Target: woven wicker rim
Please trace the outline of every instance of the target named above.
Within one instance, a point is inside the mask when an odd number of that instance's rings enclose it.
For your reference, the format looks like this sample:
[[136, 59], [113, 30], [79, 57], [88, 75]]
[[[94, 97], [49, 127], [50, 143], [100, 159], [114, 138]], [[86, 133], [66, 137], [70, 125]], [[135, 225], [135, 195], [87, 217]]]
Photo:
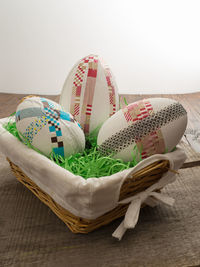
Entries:
[[[11, 168], [17, 179], [23, 184], [31, 191], [45, 204], [64, 222], [73, 233], [88, 233], [104, 225], [108, 224], [112, 221], [124, 215], [128, 207], [128, 204], [120, 204], [114, 209], [93, 220], [83, 218], [76, 216], [61, 206], [57, 203], [45, 192], [36, 185], [18, 166], [13, 163], [7, 158]], [[156, 182], [161, 178], [163, 174], [169, 170], [169, 160], [161, 160], [151, 164], [135, 173], [130, 177], [125, 180], [121, 188], [120, 192], [119, 201], [134, 195], [144, 190]]]
[[20, 100], [19, 104], [20, 103], [21, 103], [26, 99], [34, 97], [38, 97], [35, 95], [29, 95], [24, 97]]

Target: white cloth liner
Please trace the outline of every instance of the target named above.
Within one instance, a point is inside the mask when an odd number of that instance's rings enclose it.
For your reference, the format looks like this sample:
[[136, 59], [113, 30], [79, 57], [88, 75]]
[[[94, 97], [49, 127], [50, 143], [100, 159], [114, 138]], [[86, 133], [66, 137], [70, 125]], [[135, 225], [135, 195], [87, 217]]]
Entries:
[[186, 155], [182, 149], [178, 147], [174, 152], [154, 155], [142, 161], [136, 166], [113, 175], [97, 178], [93, 178], [85, 179], [79, 176], [77, 176], [59, 166], [44, 156], [29, 148], [21, 142], [15, 137], [3, 128], [3, 124], [7, 122], [9, 118], [0, 119], [0, 151], [14, 163], [21, 168], [23, 172], [43, 190], [53, 198], [56, 202], [76, 216], [88, 219], [94, 219], [115, 208], [120, 203], [127, 203], [131, 202], [126, 214], [125, 219], [120, 227], [112, 236], [116, 237], [120, 239], [127, 228], [133, 228], [137, 221], [141, 204], [145, 202], [150, 205], [155, 204], [155, 199], [172, 204], [173, 203], [163, 196], [151, 192], [158, 189], [175, 180], [175, 176], [173, 172], [168, 171], [157, 183], [150, 187], [144, 192], [142, 192], [129, 199], [118, 202], [119, 199], [120, 189], [125, 179], [130, 175], [150, 164], [156, 161], [163, 159], [169, 160], [171, 169], [178, 170], [186, 159]]

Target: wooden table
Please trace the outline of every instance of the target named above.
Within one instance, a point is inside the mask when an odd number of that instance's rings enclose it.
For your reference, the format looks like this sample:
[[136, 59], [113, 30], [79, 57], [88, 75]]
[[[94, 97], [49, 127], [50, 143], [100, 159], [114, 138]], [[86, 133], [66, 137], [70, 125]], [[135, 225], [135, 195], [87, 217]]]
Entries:
[[[149, 207], [142, 209], [138, 224], [134, 230], [128, 230], [121, 242], [112, 239], [111, 234], [119, 224], [121, 219], [115, 221], [109, 225], [87, 235], [73, 234], [68, 229], [49, 208], [39, 201], [35, 196], [16, 180], [9, 168], [4, 156], [0, 153], [0, 266], [75, 266], [107, 266], [160, 266], [200, 266], [200, 154], [195, 152], [185, 136], [181, 143], [189, 157], [184, 166], [180, 171], [176, 182], [166, 187], [163, 192], [175, 198], [176, 202], [174, 207], [168, 207], [161, 205], [153, 209]], [[183, 104], [188, 112], [189, 121], [188, 126], [190, 130], [200, 129], [200, 92], [195, 94], [173, 95], [165, 95], [163, 96], [176, 99]], [[0, 94], [0, 118], [8, 116], [14, 112], [19, 101], [24, 95]], [[151, 95], [124, 95], [128, 103], [147, 97]], [[48, 98], [58, 101], [59, 96], [48, 96]], [[153, 95], [154, 98], [162, 95]], [[120, 102], [123, 103], [123, 95]]]

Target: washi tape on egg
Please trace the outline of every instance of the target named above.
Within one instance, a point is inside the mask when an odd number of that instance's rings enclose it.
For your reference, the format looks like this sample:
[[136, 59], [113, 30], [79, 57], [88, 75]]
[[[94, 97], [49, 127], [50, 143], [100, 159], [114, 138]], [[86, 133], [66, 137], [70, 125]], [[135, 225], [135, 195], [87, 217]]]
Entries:
[[110, 69], [99, 56], [95, 55], [89, 55], [78, 61], [78, 63], [73, 67], [66, 80], [63, 87], [60, 99], [60, 104], [64, 109], [66, 111], [71, 113], [77, 121], [79, 121], [86, 135], [87, 134], [97, 129], [110, 117], [118, 111], [119, 107], [119, 99], [117, 85], [114, 77]]
[[85, 137], [80, 125], [74, 118], [70, 113], [64, 111], [59, 104], [51, 100], [45, 98], [34, 96], [35, 97], [26, 98], [18, 105], [15, 117], [16, 122], [16, 126], [21, 136], [24, 143], [28, 143], [35, 148], [39, 149], [41, 152], [47, 156], [49, 156], [52, 151], [57, 155], [65, 157], [83, 151], [85, 147]]
[[101, 128], [98, 135], [97, 142], [101, 154], [106, 155], [112, 154], [114, 158], [118, 158], [127, 161], [132, 161], [134, 158], [139, 159], [144, 159], [154, 154], [159, 154], [172, 151], [176, 146], [184, 134], [187, 124], [187, 112], [181, 104], [174, 100], [166, 98], [149, 98], [129, 104], [106, 121]]

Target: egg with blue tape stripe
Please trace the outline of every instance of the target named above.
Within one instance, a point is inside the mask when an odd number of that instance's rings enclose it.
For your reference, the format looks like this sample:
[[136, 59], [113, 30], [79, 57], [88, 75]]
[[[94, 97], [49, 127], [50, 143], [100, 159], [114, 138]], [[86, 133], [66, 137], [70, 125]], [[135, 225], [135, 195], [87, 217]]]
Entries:
[[65, 156], [66, 157], [79, 152], [83, 151], [85, 147], [85, 138], [84, 133], [80, 125], [69, 112], [65, 112], [60, 105], [53, 101], [46, 98], [34, 96], [25, 99], [18, 105], [15, 116], [17, 130], [19, 131], [21, 136], [24, 143], [29, 143], [34, 147], [38, 149], [48, 157], [52, 151], [57, 155]]

